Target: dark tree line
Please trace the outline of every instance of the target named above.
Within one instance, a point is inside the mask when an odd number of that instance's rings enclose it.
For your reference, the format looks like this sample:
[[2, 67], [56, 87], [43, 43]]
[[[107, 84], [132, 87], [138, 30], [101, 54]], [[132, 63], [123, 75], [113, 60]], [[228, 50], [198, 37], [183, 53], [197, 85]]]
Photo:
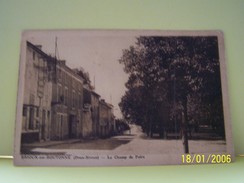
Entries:
[[120, 103], [120, 107], [125, 119], [140, 125], [146, 133], [150, 136], [156, 131], [163, 137], [166, 132], [172, 127], [176, 130], [181, 130], [187, 144], [187, 132], [190, 125], [194, 125], [196, 129], [201, 125], [208, 125], [212, 127], [218, 135], [225, 137], [222, 106], [222, 99], [220, 75], [218, 44], [217, 37], [213, 36], [204, 37], [200, 36], [192, 37], [187, 36], [177, 37], [159, 37], [155, 36], [146, 37], [142, 36], [137, 39], [135, 46], [125, 49], [119, 62], [124, 65], [124, 70], [129, 76], [126, 86], [127, 90]]

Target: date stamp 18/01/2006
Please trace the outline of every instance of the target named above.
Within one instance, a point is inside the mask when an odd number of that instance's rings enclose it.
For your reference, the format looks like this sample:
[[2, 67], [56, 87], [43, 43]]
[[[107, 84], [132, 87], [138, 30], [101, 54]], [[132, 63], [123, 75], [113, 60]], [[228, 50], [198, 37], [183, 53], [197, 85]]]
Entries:
[[229, 163], [231, 163], [232, 159], [230, 154], [211, 154], [207, 155], [203, 154], [184, 154], [180, 157], [182, 157], [182, 163], [185, 164], [210, 164], [208, 163], [212, 164]]

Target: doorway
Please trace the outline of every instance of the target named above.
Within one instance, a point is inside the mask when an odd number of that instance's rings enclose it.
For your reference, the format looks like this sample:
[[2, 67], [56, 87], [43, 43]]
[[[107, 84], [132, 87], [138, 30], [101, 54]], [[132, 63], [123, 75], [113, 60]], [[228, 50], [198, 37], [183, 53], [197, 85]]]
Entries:
[[69, 124], [68, 122], [69, 126], [69, 138], [75, 138], [76, 136], [76, 123], [75, 116], [73, 115], [69, 115]]

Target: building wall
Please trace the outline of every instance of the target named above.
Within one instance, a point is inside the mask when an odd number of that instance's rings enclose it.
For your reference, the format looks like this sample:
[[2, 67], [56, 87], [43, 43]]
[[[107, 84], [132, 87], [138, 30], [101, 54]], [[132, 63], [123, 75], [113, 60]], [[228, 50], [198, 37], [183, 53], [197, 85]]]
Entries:
[[86, 103], [84, 108], [83, 111], [84, 116], [83, 114], [82, 132], [82, 137], [85, 138], [89, 138], [93, 136], [92, 122], [91, 109], [91, 105], [87, 103]]
[[107, 137], [111, 135], [115, 127], [113, 113], [113, 106], [100, 99], [100, 96], [96, 93], [90, 85], [84, 85], [84, 79], [73, 70], [66, 66], [65, 61], [57, 60], [43, 52], [40, 48], [27, 42], [25, 80], [25, 90], [23, 110], [22, 129], [22, 142], [46, 140], [60, 140], [76, 138]]
[[49, 140], [50, 136], [51, 109], [51, 92], [52, 84], [49, 79], [47, 65], [47, 60], [38, 52], [30, 45], [27, 42], [26, 57], [25, 84], [23, 111], [22, 128], [22, 141], [26, 142], [31, 140], [35, 141], [42, 140]]
[[114, 122], [112, 116], [112, 106], [107, 103], [103, 100], [102, 99], [99, 103], [99, 136], [102, 137], [107, 137], [112, 135], [114, 126]]
[[99, 135], [99, 100], [100, 96], [94, 92], [91, 92], [91, 110], [92, 126], [93, 136], [96, 137], [100, 136]]
[[83, 105], [83, 80], [77, 76], [74, 72], [65, 65], [64, 61], [57, 63], [56, 68], [56, 75], [54, 78], [54, 84], [52, 90], [52, 115], [53, 113], [52, 122], [53, 122], [52, 129], [52, 140], [61, 140], [71, 138], [78, 138], [83, 136], [82, 131], [83, 113], [82, 109]]
[[91, 90], [87, 85], [85, 88], [84, 86], [84, 103], [83, 112], [84, 116], [83, 121], [83, 137], [96, 137], [97, 135], [98, 122], [99, 100], [99, 95], [92, 91]]

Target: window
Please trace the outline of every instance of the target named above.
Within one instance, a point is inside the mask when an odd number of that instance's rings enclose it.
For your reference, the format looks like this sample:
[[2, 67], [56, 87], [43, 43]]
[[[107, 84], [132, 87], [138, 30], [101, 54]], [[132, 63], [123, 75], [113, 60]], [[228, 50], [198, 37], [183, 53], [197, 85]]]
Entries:
[[66, 72], [65, 74], [65, 84], [69, 83], [68, 82], [68, 76]]
[[69, 88], [65, 87], [64, 98], [64, 104], [67, 105], [68, 103], [68, 89]]
[[72, 88], [75, 88], [75, 79], [72, 78]]
[[36, 117], [39, 117], [39, 108], [36, 108]]
[[30, 109], [29, 113], [30, 111], [29, 116], [29, 127], [28, 125], [29, 129], [34, 129], [34, 109], [32, 108], [30, 108]]
[[36, 56], [34, 51], [33, 50], [32, 58], [34, 61]]
[[64, 77], [64, 73], [60, 68], [60, 78], [62, 83], [63, 83]]
[[82, 105], [82, 97], [80, 91], [79, 93], [78, 105], [79, 109]]
[[23, 106], [23, 114], [22, 115], [26, 117], [27, 115], [27, 107], [25, 106]]
[[35, 95], [34, 94], [30, 94], [30, 104], [34, 105], [35, 103]]
[[75, 91], [73, 89], [72, 94], [72, 107], [75, 107]]
[[57, 68], [57, 76], [59, 83], [61, 80], [61, 69]]
[[58, 85], [57, 96], [57, 102], [63, 102], [63, 98], [62, 100], [63, 96], [62, 87], [61, 85]]

